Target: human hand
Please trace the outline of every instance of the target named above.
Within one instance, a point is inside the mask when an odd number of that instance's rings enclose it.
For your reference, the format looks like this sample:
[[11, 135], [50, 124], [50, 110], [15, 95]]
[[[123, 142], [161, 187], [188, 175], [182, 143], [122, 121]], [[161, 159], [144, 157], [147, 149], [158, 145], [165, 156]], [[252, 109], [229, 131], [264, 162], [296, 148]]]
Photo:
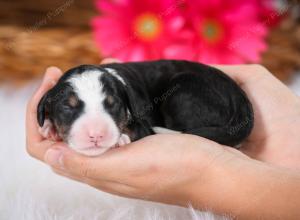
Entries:
[[293, 92], [277, 79], [266, 69], [259, 65], [240, 65], [238, 66], [215, 66], [227, 74], [237, 82], [246, 93], [252, 103], [254, 111], [254, 127], [252, 132], [243, 145], [241, 150], [250, 157], [263, 161], [295, 169], [300, 169], [300, 140], [299, 136], [300, 126], [300, 99]]
[[[243, 65], [239, 66], [217, 66], [235, 80], [243, 89], [247, 94], [253, 104], [255, 116], [254, 128], [251, 134], [245, 142], [242, 148], [244, 153], [256, 159], [276, 164], [294, 168], [300, 167], [299, 156], [300, 152], [299, 148], [297, 131], [300, 126], [299, 121], [299, 98], [295, 95], [285, 86], [274, 77], [264, 68], [258, 65]], [[66, 146], [62, 143], [58, 143], [48, 140], [44, 140], [37, 130], [39, 129], [36, 121], [36, 107], [42, 95], [54, 85], [62, 73], [59, 69], [55, 68], [48, 69], [43, 82], [40, 88], [29, 103], [27, 111], [27, 121], [26, 125], [27, 137], [27, 148], [29, 153], [40, 160], [44, 160], [44, 155], [47, 149], [56, 146]], [[117, 61], [113, 59], [104, 60], [105, 63]]]
[[[44, 79], [40, 87], [30, 101], [27, 108], [26, 126], [27, 136], [27, 150], [33, 156], [43, 161], [44, 160], [51, 165], [55, 172], [60, 174], [89, 184], [102, 190], [121, 195], [154, 200], [159, 198], [160, 200], [177, 201], [170, 198], [171, 195], [175, 196], [175, 192], [183, 194], [176, 189], [182, 184], [186, 184], [192, 177], [190, 170], [191, 163], [197, 164], [194, 177], [198, 177], [198, 171], [200, 172], [202, 166], [207, 166], [204, 170], [208, 170], [209, 164], [217, 157], [225, 157], [231, 155], [230, 149], [224, 148], [216, 143], [202, 138], [190, 135], [157, 135], [145, 138], [139, 141], [115, 150], [109, 152], [96, 158], [89, 158], [77, 154], [70, 149], [63, 143], [44, 139], [38, 131], [38, 126], [36, 114], [36, 109], [39, 101], [45, 92], [55, 85], [62, 73], [58, 68], [51, 67], [47, 69]], [[59, 159], [62, 152], [57, 152], [58, 149], [64, 153], [64, 157]], [[115, 60], [104, 60], [104, 63], [111, 62], [115, 62]], [[169, 195], [163, 197], [162, 192]], [[229, 155], [223, 153], [228, 150]], [[199, 147], [202, 142], [203, 147]], [[148, 192], [146, 196], [144, 192]]]
[[43, 160], [46, 150], [57, 145], [62, 146], [67, 146], [61, 142], [56, 142], [52, 140], [48, 140], [42, 137], [39, 131], [39, 126], [37, 120], [37, 107], [40, 100], [45, 93], [55, 85], [62, 74], [61, 70], [55, 67], [49, 67], [46, 71], [44, 78], [40, 86], [35, 93], [27, 105], [26, 118], [26, 145], [28, 153], [32, 156], [40, 160]]
[[190, 203], [192, 195], [196, 192], [203, 195], [202, 200], [197, 199], [197, 206], [201, 207], [205, 207], [210, 194], [212, 194], [210, 185], [215, 179], [222, 178], [218, 172], [220, 167], [225, 170], [227, 165], [236, 167], [240, 167], [244, 160], [250, 160], [246, 155], [234, 149], [220, 145], [212, 141], [197, 136], [185, 134], [159, 134], [149, 136], [119, 148], [115, 148], [97, 157], [87, 157], [77, 153], [67, 148], [58, 146], [50, 148], [45, 155], [45, 160], [57, 174], [64, 176], [89, 185], [106, 192], [122, 196], [179, 205], [186, 206]]
[[[57, 173], [91, 185], [99, 189], [119, 195], [182, 205], [187, 205], [196, 189], [198, 195], [196, 204], [205, 207], [209, 203], [209, 199], [213, 193], [210, 186], [212, 182], [225, 182], [221, 175], [226, 175], [229, 166], [241, 168], [241, 164], [254, 162], [252, 160], [235, 149], [226, 147], [200, 137], [189, 135], [158, 135], [150, 136], [121, 148], [114, 149], [96, 158], [91, 158], [80, 155], [67, 148], [63, 143], [57, 143], [45, 140], [40, 136], [36, 119], [36, 110], [37, 104], [44, 93], [53, 86], [61, 74], [61, 71], [52, 69], [54, 74], [50, 74], [48, 69], [45, 79], [40, 88], [29, 103], [27, 111], [27, 149], [31, 155], [50, 164]], [[290, 163], [285, 157], [279, 157], [283, 154], [297, 154], [299, 148], [293, 146], [298, 136], [288, 134], [285, 130], [291, 126], [296, 129], [299, 124], [298, 121], [299, 115], [298, 111], [299, 99], [262, 67], [254, 65], [248, 66], [217, 66], [240, 84], [249, 97], [253, 104], [255, 116], [254, 130], [247, 140], [242, 150], [254, 158], [287, 166], [297, 166], [297, 159]], [[216, 200], [212, 199], [210, 204], [214, 204]], [[213, 181], [217, 178], [223, 181]], [[278, 112], [272, 111], [277, 108]], [[260, 147], [264, 150], [259, 151]]]

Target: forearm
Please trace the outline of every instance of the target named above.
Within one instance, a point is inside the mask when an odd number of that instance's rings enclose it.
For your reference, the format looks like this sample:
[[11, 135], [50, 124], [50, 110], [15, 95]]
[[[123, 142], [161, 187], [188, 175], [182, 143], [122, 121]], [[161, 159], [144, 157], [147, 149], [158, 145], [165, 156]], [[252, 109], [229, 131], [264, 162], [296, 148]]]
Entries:
[[193, 206], [202, 209], [204, 208], [209, 209], [217, 213], [221, 213], [241, 219], [299, 219], [300, 215], [300, 173], [290, 171], [286, 169], [275, 167], [256, 161], [249, 159], [245, 160], [239, 159], [235, 162], [230, 161], [226, 164], [215, 165], [212, 173], [208, 180], [201, 180], [200, 186], [205, 186], [200, 189], [197, 186], [191, 187], [189, 194]]

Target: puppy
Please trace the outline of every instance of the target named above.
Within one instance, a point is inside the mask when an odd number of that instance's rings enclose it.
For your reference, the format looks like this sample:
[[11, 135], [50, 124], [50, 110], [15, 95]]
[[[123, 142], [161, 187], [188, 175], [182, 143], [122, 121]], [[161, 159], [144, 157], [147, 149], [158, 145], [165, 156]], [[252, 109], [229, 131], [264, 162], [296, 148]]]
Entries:
[[252, 106], [245, 94], [235, 82], [218, 69], [194, 62], [170, 60], [161, 60], [149, 62], [115, 63], [102, 65], [82, 65], [69, 70], [63, 75], [55, 86], [43, 96], [38, 106], [37, 112], [40, 131], [45, 138], [60, 139], [66, 142], [71, 148], [80, 153], [91, 156], [96, 156], [113, 147], [121, 146], [155, 133], [184, 133], [198, 135], [222, 144], [235, 147], [245, 139], [250, 133], [254, 122]]

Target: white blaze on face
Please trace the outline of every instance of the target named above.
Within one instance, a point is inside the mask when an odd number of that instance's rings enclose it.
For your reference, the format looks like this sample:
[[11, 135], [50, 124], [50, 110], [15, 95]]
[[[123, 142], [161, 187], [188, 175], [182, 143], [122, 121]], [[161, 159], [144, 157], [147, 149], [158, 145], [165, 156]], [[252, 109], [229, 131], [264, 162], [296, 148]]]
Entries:
[[92, 71], [89, 71], [76, 75], [68, 80], [80, 100], [83, 101], [84, 105], [83, 113], [74, 121], [69, 134], [68, 141], [69, 146], [76, 151], [89, 156], [98, 155], [115, 146], [121, 135], [118, 128], [109, 113], [106, 112], [103, 105], [103, 102], [106, 96], [103, 92], [103, 86], [100, 81], [100, 76], [105, 73], [96, 70]]

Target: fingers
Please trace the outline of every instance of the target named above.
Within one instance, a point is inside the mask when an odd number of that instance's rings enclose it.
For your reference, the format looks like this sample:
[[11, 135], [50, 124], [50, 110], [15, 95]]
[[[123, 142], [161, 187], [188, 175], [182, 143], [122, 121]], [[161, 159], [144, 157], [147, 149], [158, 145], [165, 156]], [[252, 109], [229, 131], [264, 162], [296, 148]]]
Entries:
[[[216, 68], [220, 69], [233, 79], [240, 84], [242, 84], [246, 82], [251, 78], [255, 78], [260, 76], [263, 74], [270, 74], [270, 73], [266, 68], [261, 65], [255, 64], [249, 64], [247, 65], [212, 65]], [[118, 63], [122, 62], [121, 61], [117, 59], [113, 58], [106, 58], [101, 61], [101, 64]]]
[[61, 70], [55, 67], [49, 67], [46, 71], [44, 78], [40, 86], [32, 97], [28, 103], [27, 107], [26, 116], [26, 144], [27, 150], [30, 155], [40, 159], [44, 157], [41, 154], [49, 147], [52, 146], [53, 142], [49, 141], [42, 142], [44, 139], [40, 134], [38, 130], [37, 115], [37, 106], [41, 98], [48, 90], [54, 86], [62, 74]]
[[113, 58], [106, 58], [102, 60], [101, 63], [102, 64], [116, 63], [120, 63], [121, 61], [117, 59]]
[[[264, 67], [262, 65], [256, 64], [248, 64], [244, 65], [211, 65], [214, 67], [224, 72], [230, 77], [235, 80], [238, 84], [243, 84], [250, 81], [251, 80], [259, 78], [264, 75], [271, 75], [269, 71]], [[101, 64], [118, 63], [122, 62], [121, 61], [117, 59], [113, 58], [106, 58], [101, 61]]]
[[26, 126], [27, 138], [30, 138], [30, 140], [35, 141], [39, 141], [43, 139], [39, 133], [38, 131], [37, 114], [37, 106], [40, 100], [45, 93], [56, 84], [57, 81], [62, 74], [61, 70], [55, 67], [51, 67], [46, 70], [46, 72], [44, 78], [40, 86], [32, 97], [28, 103], [27, 107], [26, 120]]
[[50, 140], [42, 140], [44, 141], [30, 143], [27, 147], [27, 152], [33, 157], [42, 161], [44, 161], [44, 156], [48, 149], [58, 147], [62, 147], [66, 148], [67, 146], [65, 143], [61, 142], [57, 142]]
[[51, 88], [56, 84], [58, 80], [61, 76], [62, 75], [62, 71], [56, 67], [48, 67], [46, 71], [42, 82], [40, 86], [30, 100], [28, 104], [28, 109], [30, 113], [36, 113], [36, 109], [33, 109], [33, 107], [36, 107], [42, 96]]
[[256, 64], [249, 64], [247, 65], [214, 65], [212, 66], [218, 69], [219, 69], [225, 73], [239, 84], [243, 84], [247, 82], [247, 83], [253, 80], [256, 80], [262, 76], [271, 75], [269, 71], [264, 67], [260, 65]]
[[[53, 147], [46, 152], [44, 160], [50, 165], [56, 168], [65, 170], [69, 174], [83, 178], [89, 178], [93, 179], [98, 178], [102, 180], [116, 181], [121, 176], [118, 174], [122, 173], [122, 168], [128, 159], [129, 155], [122, 150], [117, 150], [113, 149], [97, 157], [88, 157], [77, 153], [70, 149], [63, 147]], [[126, 148], [125, 146], [122, 148]]]
[[132, 197], [135, 193], [135, 188], [125, 184], [111, 181], [97, 180], [91, 179], [89, 178], [79, 177], [69, 173], [64, 170], [52, 167], [52, 170], [58, 175], [66, 177], [75, 181], [81, 182], [89, 185], [93, 187], [109, 193], [118, 195], [123, 196]]

